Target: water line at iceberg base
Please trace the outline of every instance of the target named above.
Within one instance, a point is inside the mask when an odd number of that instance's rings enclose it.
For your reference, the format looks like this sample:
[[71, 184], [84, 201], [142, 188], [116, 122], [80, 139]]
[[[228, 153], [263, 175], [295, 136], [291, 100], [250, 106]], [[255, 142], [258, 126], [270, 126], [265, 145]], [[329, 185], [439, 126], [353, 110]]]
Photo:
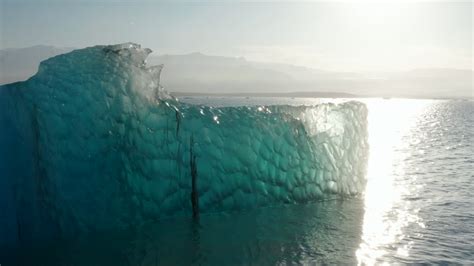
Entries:
[[54, 57], [42, 62], [36, 75], [28, 80], [0, 87], [0, 123], [5, 130], [0, 134], [1, 152], [1, 208], [6, 210], [0, 226], [0, 246], [12, 246], [22, 243], [39, 243], [46, 239], [77, 236], [85, 233], [128, 228], [165, 217], [190, 216], [193, 211], [191, 198], [193, 170], [197, 176], [198, 206], [201, 213], [244, 210], [259, 207], [313, 202], [331, 198], [341, 198], [361, 194], [365, 188], [368, 151], [367, 132], [367, 107], [360, 102], [324, 103], [313, 106], [214, 107], [193, 105], [179, 102], [161, 88], [159, 82], [161, 66], [146, 67], [145, 60], [151, 51], [131, 43], [118, 45], [89, 47]]

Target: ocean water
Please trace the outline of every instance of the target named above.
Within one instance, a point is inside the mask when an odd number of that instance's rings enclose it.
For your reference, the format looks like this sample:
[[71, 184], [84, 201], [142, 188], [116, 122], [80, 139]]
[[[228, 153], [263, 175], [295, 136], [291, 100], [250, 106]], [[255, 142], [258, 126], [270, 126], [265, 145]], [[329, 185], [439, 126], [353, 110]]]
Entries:
[[[359, 197], [342, 200], [333, 200], [301, 205], [293, 205], [255, 209], [251, 211], [203, 214], [198, 222], [188, 218], [169, 218], [126, 232], [105, 232], [45, 244], [40, 248], [28, 248], [12, 251], [10, 260], [29, 265], [176, 265], [202, 264], [223, 265], [255, 264], [259, 265], [321, 263], [331, 264], [418, 263], [448, 263], [469, 264], [474, 263], [474, 101], [385, 99], [356, 99], [366, 103], [369, 111], [369, 139], [370, 151], [366, 192]], [[346, 99], [264, 98], [185, 97], [180, 101], [213, 106], [272, 105], [286, 104], [293, 105], [311, 105], [326, 101], [346, 101]]]

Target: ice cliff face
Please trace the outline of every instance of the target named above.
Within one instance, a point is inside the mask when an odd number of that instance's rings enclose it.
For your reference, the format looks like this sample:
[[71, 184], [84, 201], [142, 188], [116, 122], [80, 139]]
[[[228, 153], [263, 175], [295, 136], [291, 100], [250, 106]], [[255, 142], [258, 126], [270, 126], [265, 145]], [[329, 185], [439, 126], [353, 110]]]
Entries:
[[276, 106], [219, 108], [182, 104], [159, 88], [160, 66], [147, 68], [144, 61], [151, 50], [129, 43], [120, 45], [92, 47], [57, 56], [41, 63], [38, 73], [29, 80], [0, 87], [0, 208], [6, 211], [0, 215], [0, 246], [80, 233], [123, 228], [166, 216], [191, 215], [192, 170], [195, 170], [200, 212], [227, 211], [288, 203], [300, 203], [360, 193], [365, 185], [365, 171], [367, 159], [367, 110], [362, 103], [324, 104], [311, 107]]

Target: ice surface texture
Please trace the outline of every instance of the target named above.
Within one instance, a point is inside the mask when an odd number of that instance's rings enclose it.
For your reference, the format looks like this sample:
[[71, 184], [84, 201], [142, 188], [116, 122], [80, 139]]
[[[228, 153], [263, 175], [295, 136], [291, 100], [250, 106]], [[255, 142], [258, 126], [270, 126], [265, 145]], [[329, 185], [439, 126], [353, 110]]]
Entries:
[[128, 43], [114, 46], [97, 46], [54, 57], [42, 62], [36, 75], [26, 81], [0, 87], [0, 194], [0, 208], [7, 211], [0, 213], [0, 244], [31, 241], [43, 238], [121, 228], [168, 216], [191, 215], [191, 158], [196, 158], [197, 183], [200, 212], [228, 211], [288, 203], [300, 203], [360, 193], [364, 187], [367, 156], [367, 109], [362, 103], [322, 104], [311, 107], [272, 106], [215, 108], [181, 103], [165, 92], [159, 85], [160, 66], [146, 68], [145, 59], [151, 51], [134, 44]]

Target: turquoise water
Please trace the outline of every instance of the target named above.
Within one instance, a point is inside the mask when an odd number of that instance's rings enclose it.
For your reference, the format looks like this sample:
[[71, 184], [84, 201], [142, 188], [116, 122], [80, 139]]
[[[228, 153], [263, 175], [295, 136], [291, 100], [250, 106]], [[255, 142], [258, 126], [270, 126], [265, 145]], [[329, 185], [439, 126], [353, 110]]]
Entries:
[[[160, 220], [130, 231], [84, 235], [75, 239], [46, 243], [40, 248], [25, 248], [10, 251], [5, 261], [18, 261], [27, 264], [48, 265], [167, 265], [210, 264], [214, 265], [233, 264], [298, 264], [314, 262], [331, 264], [416, 263], [450, 263], [469, 264], [474, 262], [474, 196], [474, 101], [429, 100], [361, 99], [368, 105], [369, 139], [370, 151], [367, 177], [368, 181], [364, 195], [344, 200], [333, 200], [304, 204], [262, 208], [244, 211], [210, 213], [202, 215], [199, 221], [181, 217]], [[267, 105], [271, 104], [312, 105], [324, 101], [311, 99], [259, 98], [197, 98], [182, 98], [185, 102], [219, 106]]]

